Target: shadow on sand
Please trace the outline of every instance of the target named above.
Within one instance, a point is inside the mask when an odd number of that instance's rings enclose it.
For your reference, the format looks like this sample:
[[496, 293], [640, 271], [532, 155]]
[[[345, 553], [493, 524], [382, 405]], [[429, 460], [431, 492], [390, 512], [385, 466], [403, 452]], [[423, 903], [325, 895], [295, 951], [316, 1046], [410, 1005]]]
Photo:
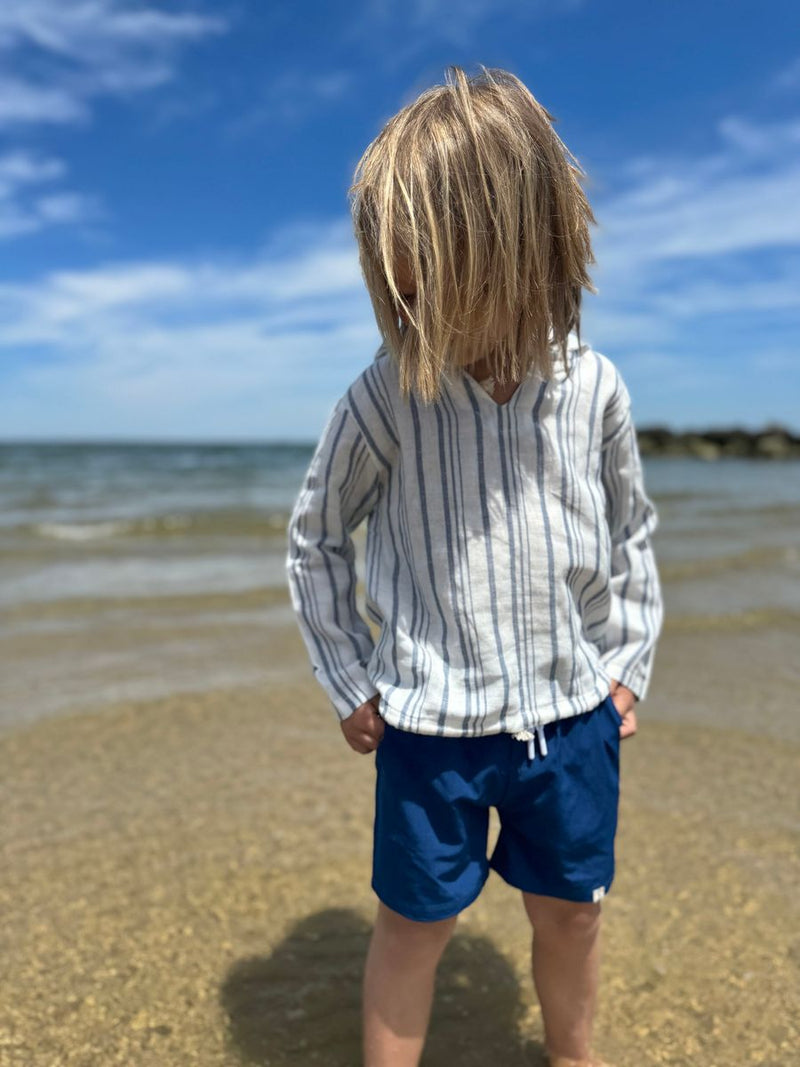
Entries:
[[[316, 1064], [326, 1067], [359, 1067], [361, 1063], [361, 981], [372, 927], [359, 914], [346, 909], [326, 909], [298, 922], [270, 956], [246, 957], [232, 966], [220, 990], [221, 1004], [227, 1018], [230, 1042], [242, 1063], [270, 1067]], [[439, 964], [430, 1025], [421, 1067], [487, 1067], [546, 1067], [540, 1041], [523, 1036], [520, 1024], [526, 1008], [515, 972], [487, 938], [460, 932], [457, 926]]]

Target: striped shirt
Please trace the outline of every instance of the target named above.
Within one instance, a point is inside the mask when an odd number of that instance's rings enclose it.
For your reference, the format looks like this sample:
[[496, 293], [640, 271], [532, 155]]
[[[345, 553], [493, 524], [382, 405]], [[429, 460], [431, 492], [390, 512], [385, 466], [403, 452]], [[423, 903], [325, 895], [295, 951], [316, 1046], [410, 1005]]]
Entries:
[[[334, 405], [311, 460], [289, 521], [286, 569], [293, 608], [316, 676], [341, 721], [378, 693], [380, 715], [393, 726], [425, 734], [469, 736], [509, 732], [526, 736], [550, 721], [579, 714], [602, 703], [616, 678], [641, 700], [647, 694], [663, 614], [661, 587], [650, 539], [659, 518], [645, 491], [628, 389], [613, 362], [587, 345], [578, 348], [571, 334], [568, 375], [560, 358], [551, 380], [532, 371], [505, 403], [497, 403], [466, 370], [449, 370], [443, 378], [441, 399], [431, 404], [400, 396], [398, 366], [384, 346]], [[365, 612], [380, 630], [376, 641], [355, 603], [355, 552], [351, 533], [366, 519]]]

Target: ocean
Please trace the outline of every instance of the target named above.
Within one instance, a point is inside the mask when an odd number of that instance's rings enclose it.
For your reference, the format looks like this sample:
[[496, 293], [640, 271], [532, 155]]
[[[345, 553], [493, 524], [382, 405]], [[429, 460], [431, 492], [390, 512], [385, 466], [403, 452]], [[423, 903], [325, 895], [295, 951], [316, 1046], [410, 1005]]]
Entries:
[[[270, 653], [270, 630], [294, 620], [285, 581], [286, 526], [314, 444], [0, 444], [0, 647], [4, 664], [0, 681], [0, 728], [122, 700], [282, 678], [292, 668]], [[708, 462], [688, 458], [656, 457], [643, 459], [646, 488], [661, 518], [653, 540], [665, 597], [665, 627], [729, 629], [761, 622], [794, 628], [800, 620], [800, 461], [729, 459]], [[363, 524], [355, 536], [359, 577], [363, 583]]]

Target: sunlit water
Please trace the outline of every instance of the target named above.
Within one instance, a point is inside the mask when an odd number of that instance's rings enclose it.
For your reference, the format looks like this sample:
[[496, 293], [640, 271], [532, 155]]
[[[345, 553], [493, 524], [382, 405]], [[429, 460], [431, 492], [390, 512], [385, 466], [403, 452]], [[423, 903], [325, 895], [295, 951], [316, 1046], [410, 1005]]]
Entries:
[[[0, 723], [29, 719], [80, 704], [151, 695], [179, 688], [257, 681], [279, 667], [270, 656], [270, 629], [292, 619], [285, 583], [286, 524], [314, 445], [21, 445], [0, 445], [0, 608], [3, 614], [3, 646], [11, 656], [0, 678]], [[678, 458], [644, 459], [646, 486], [660, 516], [653, 542], [663, 584], [668, 624], [676, 626], [697, 616], [729, 626], [760, 611], [776, 622], [798, 620], [800, 606], [800, 462], [732, 459], [711, 462]], [[363, 525], [356, 535], [359, 577], [363, 579]]]

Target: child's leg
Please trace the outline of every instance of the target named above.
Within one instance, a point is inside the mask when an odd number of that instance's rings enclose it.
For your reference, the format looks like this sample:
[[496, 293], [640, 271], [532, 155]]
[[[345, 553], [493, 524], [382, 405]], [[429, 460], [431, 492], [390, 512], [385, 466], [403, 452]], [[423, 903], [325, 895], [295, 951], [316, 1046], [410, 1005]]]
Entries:
[[456, 923], [457, 916], [429, 922], [409, 920], [379, 901], [377, 915], [367, 955], [363, 983], [363, 1039], [364, 1067], [417, 1067], [422, 1053], [431, 1012], [436, 969]]
[[509, 742], [519, 747], [512, 752], [510, 784], [498, 809], [501, 827], [489, 864], [509, 883], [522, 891], [524, 905], [534, 929], [532, 964], [534, 982], [543, 1013], [545, 1040], [552, 1067], [603, 1067], [589, 1049], [599, 976], [601, 903], [613, 883], [615, 866], [615, 841], [619, 795], [619, 753], [621, 716], [608, 696], [596, 708], [545, 725], [546, 746], [539, 745], [539, 754], [526, 753], [517, 739]]
[[600, 903], [580, 903], [522, 891], [524, 905], [534, 930], [532, 954], [533, 977], [543, 1016], [546, 1047], [551, 1056], [560, 1056], [589, 1063], [593, 1019], [597, 993], [600, 952]]

